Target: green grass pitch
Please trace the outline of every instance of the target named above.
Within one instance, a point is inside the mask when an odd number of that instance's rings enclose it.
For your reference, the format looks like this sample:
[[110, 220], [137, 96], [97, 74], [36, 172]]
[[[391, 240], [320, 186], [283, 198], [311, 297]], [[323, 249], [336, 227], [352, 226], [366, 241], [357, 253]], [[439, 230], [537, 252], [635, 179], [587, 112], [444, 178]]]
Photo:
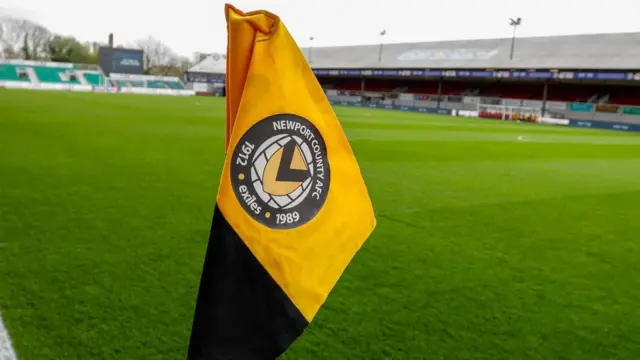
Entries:
[[[287, 359], [640, 359], [640, 135], [354, 108], [336, 108], [359, 162], [377, 213], [378, 227], [348, 268], [311, 326], [283, 358]], [[218, 98], [174, 97], [1, 90], [0, 99], [0, 310], [21, 359], [185, 359], [197, 290], [223, 158], [224, 132], [224, 101]]]

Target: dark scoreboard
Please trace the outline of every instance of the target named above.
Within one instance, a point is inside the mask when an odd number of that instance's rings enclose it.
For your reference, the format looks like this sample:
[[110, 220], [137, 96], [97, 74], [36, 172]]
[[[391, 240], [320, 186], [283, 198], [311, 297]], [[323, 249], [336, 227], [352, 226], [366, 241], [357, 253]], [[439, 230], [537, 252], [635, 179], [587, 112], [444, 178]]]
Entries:
[[108, 77], [111, 73], [134, 74], [144, 75], [144, 57], [143, 50], [105, 47], [100, 47], [99, 52], [99, 65]]

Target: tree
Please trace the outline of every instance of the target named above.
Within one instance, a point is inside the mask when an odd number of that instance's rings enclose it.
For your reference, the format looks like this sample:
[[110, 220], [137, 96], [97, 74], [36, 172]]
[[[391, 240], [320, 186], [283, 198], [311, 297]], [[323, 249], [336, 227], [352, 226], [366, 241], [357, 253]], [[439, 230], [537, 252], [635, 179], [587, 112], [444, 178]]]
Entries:
[[57, 35], [48, 42], [48, 51], [51, 61], [57, 62], [80, 63], [91, 63], [95, 57], [90, 51], [91, 50], [73, 37], [68, 37]]
[[4, 17], [0, 19], [0, 51], [2, 51], [2, 56], [6, 58], [23, 58], [40, 60], [47, 58], [47, 44], [52, 36], [51, 32], [39, 24], [27, 20]]
[[198, 52], [195, 52], [193, 56], [193, 64], [197, 64], [201, 62], [209, 56], [210, 54]]
[[99, 51], [100, 45], [98, 42], [94, 41], [92, 42], [86, 42], [82, 45], [88, 50], [90, 56], [90, 60], [87, 62], [90, 64], [98, 64], [99, 60]]
[[191, 66], [191, 62], [188, 58], [179, 56], [168, 46], [161, 41], [150, 36], [139, 40], [134, 43], [134, 47], [143, 50], [144, 54], [144, 66], [146, 74], [169, 76], [180, 76]]
[[150, 36], [143, 39], [138, 40], [133, 44], [137, 48], [143, 50], [144, 54], [144, 67], [146, 72], [152, 72], [156, 69], [165, 69], [168, 67], [175, 67], [178, 63], [178, 56], [174, 51], [161, 41]]
[[29, 43], [28, 38], [29, 40], [29, 35], [27, 32], [24, 36], [23, 46], [22, 49], [23, 59], [29, 60], [33, 59], [32, 58], [30, 50]]
[[3, 22], [2, 23], [2, 18], [0, 18], [0, 59], [5, 59], [5, 46], [2, 40], [4, 38], [5, 26]]
[[0, 44], [2, 48], [3, 57], [8, 59], [15, 58], [20, 58], [21, 56], [23, 44], [23, 34], [20, 28], [18, 20], [12, 18], [4, 17], [0, 19], [0, 27], [2, 27], [2, 31], [0, 35]]
[[46, 49], [47, 51], [47, 46], [53, 35], [49, 30], [40, 25], [32, 23], [32, 25], [27, 32], [29, 39], [28, 43], [30, 47], [30, 54], [32, 58], [38, 60], [43, 58], [47, 56]]
[[179, 60], [179, 67], [178, 65], [179, 74], [177, 75], [181, 75], [194, 65], [193, 64], [187, 57], [180, 57]]
[[[0, 16], [0, 59], [50, 60], [56, 62], [82, 63], [89, 64], [98, 64], [98, 53], [100, 45], [97, 41], [81, 43], [74, 37], [54, 34], [40, 24], [27, 20]], [[161, 41], [150, 36], [134, 43], [133, 47], [143, 50], [144, 54], [144, 63], [145, 73], [159, 75], [170, 75], [179, 76], [192, 65], [188, 58], [179, 56], [169, 47]], [[198, 59], [204, 58], [208, 54], [199, 54]]]
[[171, 76], [182, 76], [182, 74], [190, 68], [192, 64], [190, 60], [187, 57], [173, 56], [167, 63], [162, 65], [158, 65], [148, 70], [146, 73], [150, 75]]

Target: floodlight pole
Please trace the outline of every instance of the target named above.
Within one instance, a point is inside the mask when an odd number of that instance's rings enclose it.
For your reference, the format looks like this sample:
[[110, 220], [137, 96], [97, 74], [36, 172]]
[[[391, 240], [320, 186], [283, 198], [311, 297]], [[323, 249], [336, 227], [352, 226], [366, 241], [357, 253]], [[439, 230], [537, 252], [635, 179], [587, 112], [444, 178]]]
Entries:
[[515, 46], [516, 32], [517, 26], [521, 25], [521, 20], [523, 19], [519, 17], [516, 19], [510, 19], [510, 26], [513, 26], [513, 34], [511, 43], [510, 56], [510, 60], [513, 60]]
[[379, 34], [381, 37], [378, 54], [378, 62], [379, 66], [381, 65], [382, 61], [382, 55], [383, 43], [383, 39], [382, 39], [386, 34], [386, 30], [382, 30]]
[[312, 65], [313, 61], [312, 60], [312, 55], [313, 43], [314, 37], [312, 36], [310, 36], [309, 41], [310, 41], [309, 50], [309, 65]]
[[512, 25], [513, 27], [513, 34], [511, 43], [510, 54], [510, 60], [513, 60], [515, 45], [516, 33], [517, 25]]

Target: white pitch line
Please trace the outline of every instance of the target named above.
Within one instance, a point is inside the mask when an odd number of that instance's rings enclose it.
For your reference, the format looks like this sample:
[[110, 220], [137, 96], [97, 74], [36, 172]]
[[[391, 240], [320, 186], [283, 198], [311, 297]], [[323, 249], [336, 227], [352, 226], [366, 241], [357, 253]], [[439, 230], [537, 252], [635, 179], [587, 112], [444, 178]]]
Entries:
[[13, 349], [10, 337], [8, 331], [5, 326], [0, 315], [0, 360], [18, 360], [17, 356], [14, 349]]

